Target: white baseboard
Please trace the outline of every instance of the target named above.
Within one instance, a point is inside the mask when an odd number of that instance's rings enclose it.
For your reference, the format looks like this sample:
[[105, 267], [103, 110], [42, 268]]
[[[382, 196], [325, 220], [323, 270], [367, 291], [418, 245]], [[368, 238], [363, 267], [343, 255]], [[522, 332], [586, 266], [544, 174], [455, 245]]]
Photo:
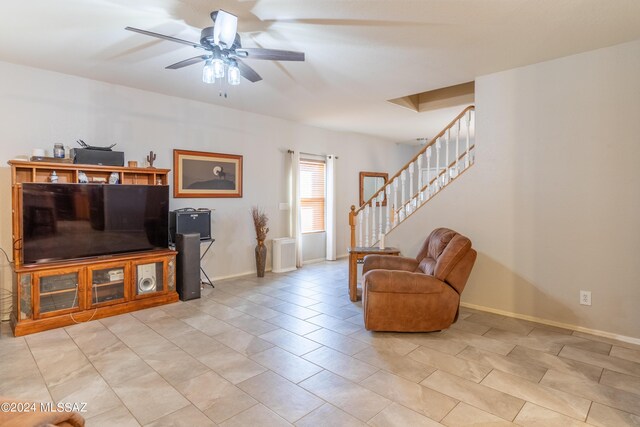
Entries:
[[338, 259], [345, 259], [349, 257], [349, 254], [347, 253], [339, 255], [335, 258]]
[[621, 341], [633, 344], [640, 345], [640, 338], [637, 338], [598, 330], [564, 323], [527, 315], [520, 314], [483, 306], [462, 302], [459, 304], [463, 307], [505, 316], [534, 322], [567, 329]]
[[305, 260], [303, 261], [303, 265], [312, 264], [326, 261], [326, 258], [315, 258], [317, 259]]
[[[231, 274], [230, 275], [220, 276], [211, 277], [212, 282], [229, 279], [236, 278], [244, 276], [252, 275], [256, 276], [256, 272], [255, 270], [251, 270], [251, 271], [244, 272]], [[267, 268], [266, 267], [265, 272], [271, 272], [272, 270], [271, 268]]]

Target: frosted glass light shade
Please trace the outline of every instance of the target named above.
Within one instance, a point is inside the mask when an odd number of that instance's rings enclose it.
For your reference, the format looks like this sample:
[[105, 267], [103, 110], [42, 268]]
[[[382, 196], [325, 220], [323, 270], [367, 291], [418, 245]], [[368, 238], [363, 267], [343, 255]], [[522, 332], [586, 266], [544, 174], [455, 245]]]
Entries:
[[206, 83], [211, 84], [215, 82], [214, 69], [214, 68], [211, 63], [211, 61], [207, 60], [203, 68], [202, 77], [203, 82]]
[[225, 65], [223, 60], [219, 58], [217, 58], [212, 60], [213, 74], [215, 78], [223, 78], [225, 74]]
[[228, 69], [228, 83], [231, 85], [239, 85], [240, 83], [240, 71], [237, 65], [230, 65]]

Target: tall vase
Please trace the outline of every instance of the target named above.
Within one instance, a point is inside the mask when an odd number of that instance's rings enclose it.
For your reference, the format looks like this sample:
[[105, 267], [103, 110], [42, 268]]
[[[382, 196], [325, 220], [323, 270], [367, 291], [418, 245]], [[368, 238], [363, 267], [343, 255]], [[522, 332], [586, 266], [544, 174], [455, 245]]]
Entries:
[[257, 272], [257, 277], [264, 277], [266, 264], [267, 249], [265, 245], [263, 240], [258, 240], [258, 243], [255, 248], [255, 253]]

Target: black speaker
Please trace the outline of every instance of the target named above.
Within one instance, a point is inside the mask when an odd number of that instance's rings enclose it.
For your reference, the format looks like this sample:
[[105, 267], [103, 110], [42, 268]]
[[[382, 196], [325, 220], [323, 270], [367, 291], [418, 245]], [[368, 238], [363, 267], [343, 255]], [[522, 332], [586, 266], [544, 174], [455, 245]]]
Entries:
[[200, 298], [201, 297], [200, 278], [200, 235], [196, 233], [188, 234], [176, 234], [177, 263], [176, 268], [176, 288], [180, 298], [183, 301]]
[[208, 210], [199, 210], [197, 211], [192, 209], [190, 210], [178, 210], [170, 212], [169, 222], [170, 240], [175, 243], [177, 234], [182, 234], [199, 233], [199, 240], [211, 240], [211, 212]]

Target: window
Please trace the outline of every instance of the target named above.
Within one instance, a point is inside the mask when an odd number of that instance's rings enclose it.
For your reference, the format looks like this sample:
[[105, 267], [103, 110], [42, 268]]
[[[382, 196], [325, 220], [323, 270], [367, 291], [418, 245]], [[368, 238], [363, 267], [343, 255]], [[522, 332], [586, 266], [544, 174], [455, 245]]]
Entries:
[[300, 198], [301, 220], [301, 229], [302, 233], [320, 232], [325, 231], [325, 163], [321, 161], [305, 160], [300, 159]]

